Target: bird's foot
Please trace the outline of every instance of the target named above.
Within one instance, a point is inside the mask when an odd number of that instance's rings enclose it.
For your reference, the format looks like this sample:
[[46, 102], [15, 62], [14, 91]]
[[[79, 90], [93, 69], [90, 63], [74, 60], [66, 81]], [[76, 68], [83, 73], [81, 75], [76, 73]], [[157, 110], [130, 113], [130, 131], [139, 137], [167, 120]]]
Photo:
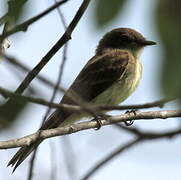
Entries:
[[95, 127], [94, 130], [99, 130], [102, 126], [102, 121], [101, 123], [102, 117], [99, 116], [95, 118], [91, 121], [96, 121], [97, 125], [96, 129]]
[[[139, 110], [131, 109], [133, 110], [129, 110], [125, 112], [125, 114], [129, 114], [134, 113], [132, 114], [136, 115], [136, 112]], [[126, 126], [130, 126], [133, 125], [134, 121], [133, 120], [129, 120], [124, 122]]]
[[101, 120], [105, 119], [106, 121], [110, 116], [105, 114], [101, 114], [99, 115], [91, 121], [96, 121], [97, 123], [97, 128], [96, 126], [95, 130], [99, 130], [102, 126], [103, 125]]

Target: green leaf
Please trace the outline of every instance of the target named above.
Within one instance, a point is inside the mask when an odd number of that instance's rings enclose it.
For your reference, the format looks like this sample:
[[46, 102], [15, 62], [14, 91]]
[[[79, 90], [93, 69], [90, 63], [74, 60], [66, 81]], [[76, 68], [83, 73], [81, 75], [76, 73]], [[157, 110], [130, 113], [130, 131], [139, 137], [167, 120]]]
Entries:
[[95, 20], [96, 24], [98, 27], [102, 27], [106, 25], [115, 18], [122, 9], [124, 4], [125, 4], [126, 0], [96, 0], [95, 13], [94, 12], [95, 16]]
[[159, 34], [161, 39], [163, 43], [163, 63], [161, 83], [161, 87], [164, 94], [168, 97], [176, 96], [181, 95], [181, 19], [180, 21], [181, 13], [181, 1], [160, 0], [158, 4], [156, 14], [156, 18]]

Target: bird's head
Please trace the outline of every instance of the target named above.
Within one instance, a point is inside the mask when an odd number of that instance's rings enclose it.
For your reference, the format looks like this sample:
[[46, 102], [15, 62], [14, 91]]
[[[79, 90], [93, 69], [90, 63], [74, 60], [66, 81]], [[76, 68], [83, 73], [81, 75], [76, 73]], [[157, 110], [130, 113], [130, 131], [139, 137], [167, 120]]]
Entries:
[[157, 44], [155, 42], [147, 40], [138, 32], [130, 28], [116, 28], [118, 29], [113, 29], [113, 30], [105, 34], [101, 40], [100, 41], [97, 48], [96, 53], [99, 54], [103, 53], [106, 49], [123, 49], [131, 51], [134, 56], [139, 56], [140, 52], [145, 46], [153, 45]]

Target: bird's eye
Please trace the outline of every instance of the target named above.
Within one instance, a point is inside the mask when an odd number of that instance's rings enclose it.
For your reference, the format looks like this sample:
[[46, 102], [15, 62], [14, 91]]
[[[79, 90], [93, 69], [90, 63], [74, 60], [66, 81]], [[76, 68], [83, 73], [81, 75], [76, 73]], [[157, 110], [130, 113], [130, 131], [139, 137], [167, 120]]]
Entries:
[[122, 41], [130, 41], [130, 38], [126, 35], [122, 35], [121, 38]]

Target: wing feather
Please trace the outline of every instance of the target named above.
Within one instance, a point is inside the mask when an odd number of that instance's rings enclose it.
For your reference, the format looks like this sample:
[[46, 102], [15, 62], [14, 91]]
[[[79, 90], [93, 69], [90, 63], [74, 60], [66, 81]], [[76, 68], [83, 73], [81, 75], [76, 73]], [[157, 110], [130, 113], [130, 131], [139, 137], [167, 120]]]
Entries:
[[[126, 51], [121, 50], [117, 50], [117, 51], [113, 50], [112, 52], [106, 53], [104, 55], [96, 57], [96, 56], [93, 57], [82, 70], [70, 88], [72, 90], [81, 97], [84, 101], [89, 102], [99, 95], [104, 91], [110, 87], [113, 83], [120, 79], [120, 77], [124, 74], [127, 67], [128, 62], [130, 58], [130, 54]], [[71, 100], [67, 95], [67, 94], [70, 90], [69, 89], [62, 99], [61, 103], [70, 104], [77, 104]]]

